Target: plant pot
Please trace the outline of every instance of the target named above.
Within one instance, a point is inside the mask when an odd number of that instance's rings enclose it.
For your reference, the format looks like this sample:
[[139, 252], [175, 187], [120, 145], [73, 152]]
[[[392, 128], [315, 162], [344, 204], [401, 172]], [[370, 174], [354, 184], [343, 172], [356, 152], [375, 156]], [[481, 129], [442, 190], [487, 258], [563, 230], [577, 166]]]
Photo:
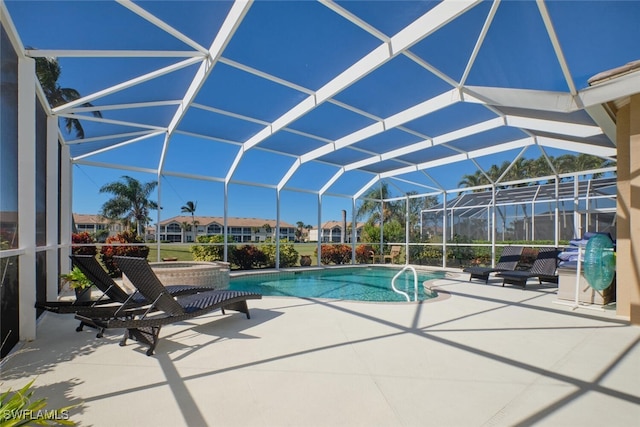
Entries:
[[303, 266], [310, 266], [311, 264], [311, 257], [308, 255], [302, 255], [300, 258], [300, 265]]
[[74, 288], [76, 299], [79, 302], [86, 302], [91, 301], [91, 293], [90, 288]]

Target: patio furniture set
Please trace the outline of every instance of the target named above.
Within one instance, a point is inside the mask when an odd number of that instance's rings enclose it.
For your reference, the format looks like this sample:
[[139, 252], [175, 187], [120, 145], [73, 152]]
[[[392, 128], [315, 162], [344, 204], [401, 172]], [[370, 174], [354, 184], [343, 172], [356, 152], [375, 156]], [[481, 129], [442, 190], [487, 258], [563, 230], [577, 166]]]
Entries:
[[250, 318], [247, 299], [261, 299], [261, 295], [256, 293], [228, 290], [211, 290], [213, 288], [184, 285], [164, 286], [144, 258], [126, 257], [114, 257], [118, 266], [136, 288], [135, 292], [129, 294], [112, 279], [93, 256], [72, 255], [72, 261], [102, 293], [98, 298], [89, 302], [73, 301], [48, 301], [36, 303], [36, 308], [62, 314], [74, 314], [81, 324], [75, 329], [80, 332], [85, 325], [98, 329], [97, 337], [101, 338], [105, 329], [125, 329], [124, 337], [119, 343], [123, 347], [129, 337], [149, 346], [146, 355], [152, 355], [158, 342], [162, 326], [197, 317], [220, 309], [224, 315], [226, 309], [244, 313]]
[[462, 271], [470, 274], [469, 282], [473, 279], [480, 279], [488, 283], [489, 275], [495, 272], [497, 277], [503, 279], [502, 286], [509, 284], [519, 285], [525, 290], [527, 282], [530, 278], [537, 278], [540, 284], [544, 282], [558, 284], [558, 276], [556, 271], [558, 263], [558, 254], [561, 252], [556, 248], [540, 248], [534, 261], [530, 268], [526, 269], [517, 269], [521, 264], [524, 248], [520, 246], [508, 246], [504, 248], [499, 260], [494, 267], [467, 267]]

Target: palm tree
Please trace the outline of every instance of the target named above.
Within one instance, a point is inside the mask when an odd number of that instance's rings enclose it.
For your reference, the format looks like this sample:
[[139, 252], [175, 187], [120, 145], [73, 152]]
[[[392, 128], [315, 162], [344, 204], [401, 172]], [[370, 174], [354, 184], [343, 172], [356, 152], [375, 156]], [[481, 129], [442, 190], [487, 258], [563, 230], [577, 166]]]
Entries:
[[[475, 187], [489, 183], [482, 171], [478, 170], [473, 174], [467, 174], [463, 175], [461, 180], [457, 183], [458, 187]], [[476, 189], [472, 192], [485, 191], [480, 189]]]
[[[61, 68], [56, 58], [51, 58], [35, 57], [36, 69], [36, 74], [45, 95], [51, 107], [54, 108], [59, 106], [81, 98], [80, 94], [77, 90], [70, 88], [62, 88], [57, 82], [61, 73]], [[84, 131], [79, 119], [69, 118], [65, 118], [65, 126], [68, 133], [74, 130], [77, 138], [82, 139], [85, 137]], [[92, 114], [96, 117], [103, 117], [99, 111], [93, 111]], [[93, 105], [89, 102], [82, 104], [84, 107], [92, 107]]]
[[378, 199], [385, 199], [389, 197], [389, 190], [387, 182], [382, 182], [380, 186], [372, 188], [363, 196], [364, 200], [356, 212], [356, 219], [368, 218], [367, 222], [373, 224], [388, 220], [390, 217], [394, 216], [395, 208], [394, 204], [389, 202], [384, 203], [380, 203]]
[[158, 210], [157, 202], [149, 200], [149, 197], [157, 185], [157, 181], [153, 181], [143, 184], [137, 180], [129, 176], [122, 176], [120, 181], [118, 181], [106, 184], [99, 189], [100, 193], [110, 193], [116, 196], [103, 204], [101, 211], [101, 215], [107, 218], [115, 220], [124, 220], [127, 224], [131, 224], [135, 222], [135, 228], [137, 235], [141, 235], [143, 228], [147, 221], [151, 210]]
[[[514, 180], [518, 180], [528, 178], [532, 178], [531, 169], [532, 162], [531, 160], [520, 157], [510, 165], [510, 168], [505, 178], [506, 181]], [[517, 184], [517, 186], [523, 186], [527, 184]]]
[[299, 241], [303, 240], [302, 239], [302, 231], [304, 227], [304, 222], [302, 221], [298, 221], [296, 224], [297, 227], [295, 231], [295, 238]]
[[194, 234], [194, 241], [196, 241], [197, 232], [196, 225], [195, 216], [194, 216], [197, 206], [197, 202], [189, 201], [187, 201], [185, 205], [181, 207], [181, 212], [184, 213], [190, 213], [192, 218], [192, 222]]

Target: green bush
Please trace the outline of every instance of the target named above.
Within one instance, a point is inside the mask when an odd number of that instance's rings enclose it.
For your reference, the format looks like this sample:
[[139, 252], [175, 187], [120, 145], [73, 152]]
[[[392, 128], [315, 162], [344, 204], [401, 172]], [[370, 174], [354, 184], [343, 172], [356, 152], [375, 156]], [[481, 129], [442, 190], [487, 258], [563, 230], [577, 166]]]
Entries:
[[443, 254], [441, 246], [424, 246], [421, 252], [417, 262], [420, 264], [429, 265], [434, 265], [438, 266], [442, 264], [442, 256]]
[[[294, 244], [286, 239], [280, 240], [280, 267], [283, 268], [292, 267], [297, 265], [299, 254], [295, 249]], [[262, 245], [262, 251], [266, 256], [267, 260], [266, 265], [271, 268], [275, 267], [276, 255], [276, 245], [272, 243]]]
[[[461, 266], [466, 265], [468, 261], [472, 259], [474, 255], [474, 248], [469, 246], [449, 246], [447, 249], [447, 259], [451, 261], [456, 261]], [[460, 244], [471, 243], [471, 239], [467, 237], [455, 234], [451, 242], [455, 244]]]
[[[198, 236], [196, 240], [199, 243], [213, 243], [219, 245], [193, 245], [189, 248], [195, 261], [208, 261], [206, 262], [220, 261], [224, 260], [224, 246], [220, 244], [224, 243], [224, 235], [215, 235], [213, 236]], [[235, 249], [235, 245], [229, 247], [229, 257], [231, 260], [232, 253]], [[232, 238], [229, 235], [228, 243], [234, 243]]]

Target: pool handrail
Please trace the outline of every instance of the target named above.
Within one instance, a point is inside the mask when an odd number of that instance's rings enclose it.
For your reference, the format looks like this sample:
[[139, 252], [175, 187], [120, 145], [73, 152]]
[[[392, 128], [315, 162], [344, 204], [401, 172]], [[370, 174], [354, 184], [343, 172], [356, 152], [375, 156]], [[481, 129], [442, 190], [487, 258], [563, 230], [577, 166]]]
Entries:
[[395, 283], [396, 279], [404, 272], [407, 270], [412, 270], [414, 277], [414, 301], [418, 301], [418, 288], [417, 271], [413, 266], [409, 265], [405, 265], [392, 279], [391, 284], [393, 291], [399, 294], [404, 295], [408, 302], [412, 301], [411, 300], [409, 294], [396, 288]]

